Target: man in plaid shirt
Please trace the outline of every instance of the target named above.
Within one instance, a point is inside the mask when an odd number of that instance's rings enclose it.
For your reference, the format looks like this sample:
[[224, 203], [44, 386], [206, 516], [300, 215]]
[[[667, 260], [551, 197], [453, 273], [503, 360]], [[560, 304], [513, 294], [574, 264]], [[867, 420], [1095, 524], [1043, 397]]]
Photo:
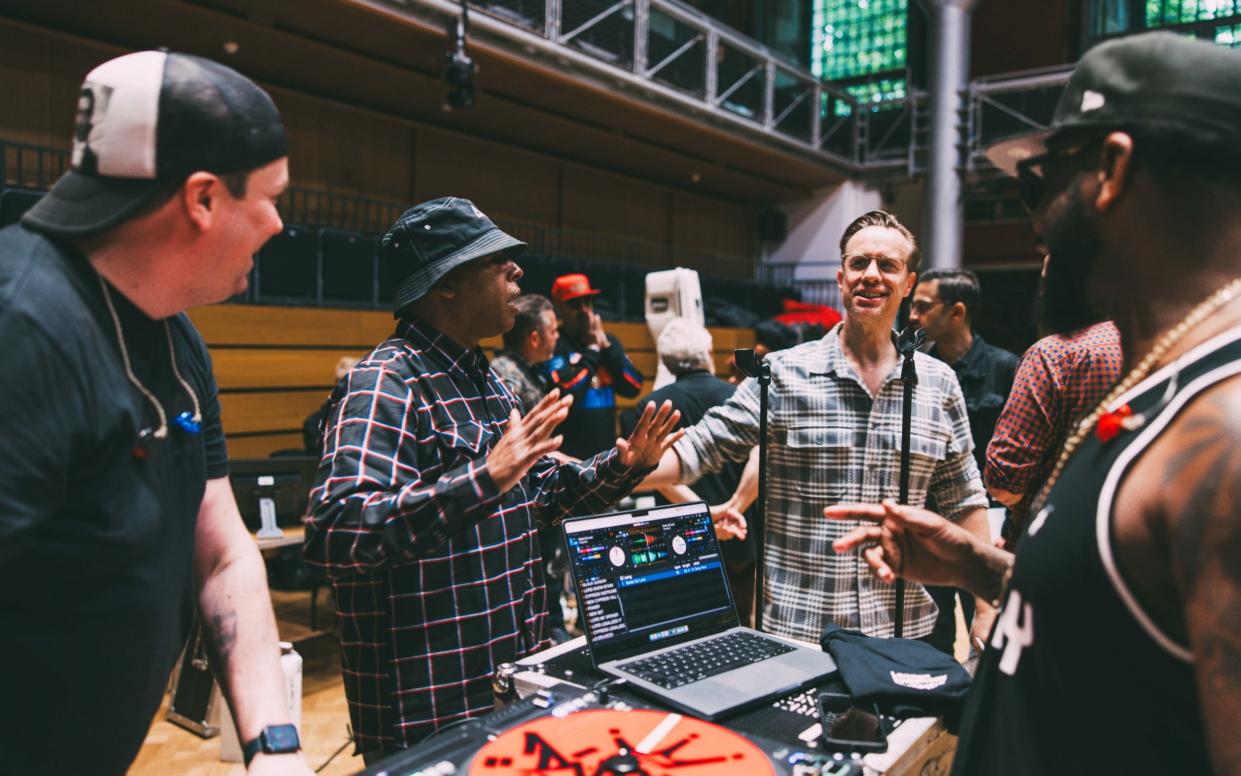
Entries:
[[372, 762], [386, 752], [411, 746], [445, 724], [494, 709], [490, 677], [496, 665], [523, 657], [547, 645], [545, 588], [536, 528], [571, 513], [601, 512], [633, 488], [679, 435], [670, 434], [680, 416], [669, 405], [648, 411], [627, 440], [583, 463], [561, 464], [546, 456], [562, 442], [552, 431], [565, 417], [572, 399], [553, 391], [523, 417], [513, 394], [491, 370], [478, 342], [512, 327], [521, 270], [513, 260], [525, 245], [500, 230], [467, 200], [445, 197], [408, 210], [383, 239], [382, 248], [399, 281], [395, 295], [397, 331], [362, 360], [335, 389], [325, 430], [325, 450], [311, 498], [304, 551], [307, 561], [330, 575], [336, 594], [345, 686], [358, 749]]
[[[837, 275], [845, 311], [844, 321], [819, 340], [768, 355], [772, 373], [768, 430], [770, 446], [766, 517], [764, 629], [780, 635], [815, 643], [829, 621], [876, 636], [893, 636], [895, 588], [872, 577], [861, 552], [836, 555], [831, 542], [861, 524], [825, 520], [822, 509], [831, 504], [898, 497], [903, 386], [899, 356], [892, 342], [892, 329], [902, 299], [914, 288], [920, 255], [913, 234], [889, 213], [874, 210], [856, 219], [841, 238], [842, 266]], [[914, 356], [918, 379], [913, 397], [909, 502], [919, 506], [932, 494], [943, 513], [988, 540], [985, 494], [972, 453], [972, 440], [962, 393], [951, 367], [920, 352]], [[725, 462], [743, 460], [758, 441], [759, 388], [755, 380], [747, 379], [726, 403], [712, 409], [666, 454], [646, 484], [660, 486], [718, 471]], [[906, 592], [904, 637], [919, 638], [929, 635], [938, 609], [921, 586], [912, 584]], [[973, 633], [986, 633], [994, 612], [984, 605], [976, 615]]]

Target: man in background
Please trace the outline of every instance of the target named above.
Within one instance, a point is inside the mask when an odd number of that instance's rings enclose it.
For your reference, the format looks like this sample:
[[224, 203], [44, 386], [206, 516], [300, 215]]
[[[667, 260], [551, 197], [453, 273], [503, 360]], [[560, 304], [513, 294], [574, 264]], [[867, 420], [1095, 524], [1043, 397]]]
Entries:
[[[972, 328], [981, 304], [981, 288], [977, 276], [968, 270], [932, 270], [921, 274], [910, 305], [910, 325], [924, 328], [929, 343], [928, 354], [948, 364], [955, 373], [965, 400], [974, 446], [973, 453], [980, 472], [985, 462], [985, 453], [998, 416], [1008, 397], [1017, 363], [1017, 355], [985, 342]], [[940, 609], [929, 641], [942, 651], [953, 655], [957, 632], [956, 606], [959, 590], [928, 585], [927, 590]], [[960, 593], [960, 600], [967, 632], [974, 618], [975, 602], [972, 594]]]
[[991, 496], [1008, 508], [1002, 536], [1012, 550], [1029, 519], [1031, 503], [1050, 473], [1075, 421], [1087, 414], [1120, 378], [1123, 362], [1120, 334], [1114, 323], [1100, 320], [1088, 307], [1067, 298], [1066, 284], [1046, 281], [1050, 262], [1045, 260], [1039, 299], [1041, 324], [1045, 330], [1058, 331], [1039, 340], [1022, 357], [1008, 402], [1001, 412], [985, 455], [984, 480]]
[[910, 305], [910, 324], [924, 328], [929, 346], [927, 353], [952, 367], [965, 398], [974, 446], [974, 455], [980, 471], [985, 461], [985, 452], [1000, 412], [1010, 392], [1018, 361], [1015, 354], [986, 342], [972, 327], [981, 305], [981, 288], [977, 276], [969, 270], [933, 270], [921, 274]]
[[[541, 295], [527, 293], [513, 301], [516, 311], [513, 328], [503, 334], [504, 351], [491, 361], [491, 368], [517, 397], [523, 414], [534, 408], [555, 386], [542, 366], [552, 357], [559, 335], [554, 309], [550, 301]], [[553, 526], [539, 528], [539, 537], [545, 573], [549, 636], [554, 643], [561, 643], [572, 638], [566, 629], [561, 599], [564, 592], [564, 578], [567, 568], [560, 528]]]
[[491, 361], [491, 368], [505, 383], [518, 399], [523, 413], [528, 413], [554, 386], [541, 365], [552, 358], [559, 335], [554, 309], [550, 301], [539, 294], [526, 294], [513, 301], [516, 312], [513, 328], [503, 334], [504, 350]]
[[630, 361], [618, 339], [605, 331], [600, 317], [594, 310], [593, 299], [602, 292], [591, 287], [587, 275], [576, 273], [558, 277], [553, 284], [551, 295], [561, 324], [559, 341], [549, 367], [553, 381], [563, 394], [573, 396], [574, 401], [567, 420], [557, 432], [564, 435], [563, 453], [578, 458], [587, 458], [610, 447], [617, 434], [616, 396], [635, 397], [641, 392], [643, 377]]

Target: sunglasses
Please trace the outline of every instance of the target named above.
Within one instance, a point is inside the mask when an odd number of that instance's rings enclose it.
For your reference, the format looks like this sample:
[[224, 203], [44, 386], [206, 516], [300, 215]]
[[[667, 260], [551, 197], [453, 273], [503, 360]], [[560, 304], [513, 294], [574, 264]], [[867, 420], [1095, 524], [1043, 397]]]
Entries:
[[1018, 193], [1022, 203], [1028, 212], [1033, 212], [1042, 200], [1046, 189], [1045, 177], [1046, 173], [1044, 168], [1047, 162], [1056, 159], [1066, 160], [1079, 155], [1096, 144], [1098, 140], [1091, 140], [1080, 144], [1046, 152], [1019, 162], [1017, 166], [1017, 181]]

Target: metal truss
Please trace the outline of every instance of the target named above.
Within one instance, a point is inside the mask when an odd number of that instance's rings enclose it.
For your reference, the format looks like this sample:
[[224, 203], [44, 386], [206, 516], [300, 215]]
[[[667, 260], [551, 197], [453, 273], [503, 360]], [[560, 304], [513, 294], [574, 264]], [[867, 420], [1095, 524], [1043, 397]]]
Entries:
[[[817, 77], [807, 69], [678, 0], [470, 0], [472, 37], [526, 58], [540, 60], [636, 99], [655, 102], [827, 164], [854, 178], [881, 181], [914, 177], [925, 173], [929, 130], [929, 102], [925, 93], [913, 90], [903, 99], [876, 104], [860, 102], [841, 88]], [[961, 172], [971, 181], [997, 175], [984, 158], [982, 148], [999, 137], [1046, 124], [1071, 69], [1066, 67], [976, 80], [969, 85], [963, 100]], [[351, 0], [441, 26], [446, 18], [460, 14], [459, 0]]]
[[[637, 98], [655, 101], [788, 149], [798, 151], [851, 175], [864, 174], [865, 150], [857, 145], [866, 109], [843, 90], [823, 81], [799, 64], [676, 0], [470, 0], [472, 37], [531, 58], [554, 62], [556, 67], [605, 84]], [[461, 13], [455, 0], [352, 0], [359, 4], [383, 8], [442, 26], [444, 18]]]

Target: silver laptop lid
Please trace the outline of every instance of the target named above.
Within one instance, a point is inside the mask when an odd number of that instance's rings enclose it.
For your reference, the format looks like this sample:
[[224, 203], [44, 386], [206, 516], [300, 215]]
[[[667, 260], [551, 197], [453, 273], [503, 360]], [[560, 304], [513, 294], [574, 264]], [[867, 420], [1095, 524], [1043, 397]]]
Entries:
[[595, 665], [621, 659], [721, 631], [739, 624], [707, 504], [699, 502], [564, 520], [563, 530], [579, 603]]

